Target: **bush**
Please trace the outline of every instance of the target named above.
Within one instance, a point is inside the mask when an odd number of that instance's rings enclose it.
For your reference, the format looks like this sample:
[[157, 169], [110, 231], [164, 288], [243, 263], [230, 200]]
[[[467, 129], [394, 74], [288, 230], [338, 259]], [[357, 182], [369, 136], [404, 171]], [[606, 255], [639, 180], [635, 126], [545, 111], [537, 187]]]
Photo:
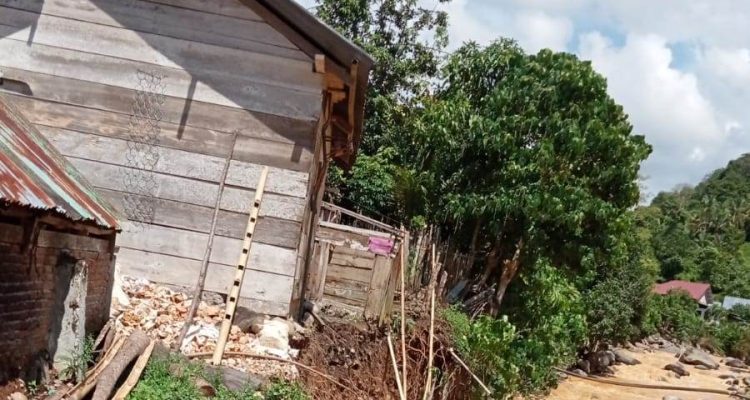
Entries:
[[673, 291], [666, 295], [649, 295], [642, 330], [646, 334], [658, 333], [684, 342], [695, 343], [708, 334], [708, 326], [698, 313], [696, 302], [684, 292]]
[[557, 381], [552, 367], [569, 365], [574, 360], [577, 350], [584, 342], [586, 335], [586, 326], [582, 301], [578, 292], [560, 272], [541, 260], [534, 268], [522, 275], [520, 291], [512, 295], [507, 310], [515, 317], [511, 320], [506, 316], [496, 319], [484, 315], [473, 321], [455, 307], [444, 311], [444, 318], [451, 327], [455, 347], [481, 379], [492, 388], [496, 398], [507, 398], [519, 392], [526, 394], [545, 390]]

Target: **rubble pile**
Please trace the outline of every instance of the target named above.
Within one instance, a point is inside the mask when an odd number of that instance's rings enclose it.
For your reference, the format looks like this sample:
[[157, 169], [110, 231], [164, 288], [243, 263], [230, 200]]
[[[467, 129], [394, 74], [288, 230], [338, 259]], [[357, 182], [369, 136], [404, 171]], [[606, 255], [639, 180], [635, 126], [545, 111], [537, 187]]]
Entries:
[[[112, 315], [115, 319], [115, 327], [119, 332], [129, 333], [137, 329], [142, 330], [153, 338], [161, 341], [165, 346], [172, 347], [178, 339], [192, 301], [186, 294], [150, 282], [146, 280], [123, 277], [121, 283], [122, 294], [113, 298], [112, 307]], [[279, 325], [289, 323], [282, 319], [265, 320], [258, 336], [248, 332], [243, 332], [238, 325], [232, 325], [225, 352], [239, 352], [262, 355], [270, 355], [287, 359], [297, 356], [298, 351], [289, 347], [288, 331], [271, 340], [263, 335], [268, 332], [277, 333]], [[212, 304], [201, 301], [193, 323], [180, 348], [183, 354], [213, 353], [218, 339], [224, 306]], [[293, 379], [298, 375], [296, 368], [288, 363], [239, 357], [224, 356], [223, 364], [245, 372], [249, 372], [260, 376]]]

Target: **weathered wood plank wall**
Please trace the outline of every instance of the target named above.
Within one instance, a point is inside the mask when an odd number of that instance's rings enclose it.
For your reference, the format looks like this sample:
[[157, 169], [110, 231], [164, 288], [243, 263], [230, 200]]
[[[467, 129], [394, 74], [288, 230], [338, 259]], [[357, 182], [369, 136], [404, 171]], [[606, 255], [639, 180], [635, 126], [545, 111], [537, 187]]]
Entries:
[[[310, 175], [314, 169], [315, 135], [321, 110], [321, 75], [313, 73], [312, 60], [245, 5], [236, 0], [0, 0], [0, 68], [12, 101], [100, 192], [122, 211], [125, 197], [135, 195], [152, 203], [154, 212], [148, 225], [142, 233], [127, 223], [119, 241], [120, 251], [118, 259], [124, 272], [171, 284], [194, 285], [206, 244], [224, 160], [232, 154], [207, 281], [207, 290], [227, 292], [260, 171], [265, 164], [271, 168], [249, 266], [253, 275], [243, 285], [244, 302], [258, 311], [282, 315], [288, 313], [298, 269], [303, 225], [309, 218]], [[134, 98], [139, 87], [137, 72], [141, 70], [162, 76], [165, 98], [161, 110], [157, 167], [145, 173], [155, 183], [148, 193], [126, 185], [126, 176], [133, 168], [127, 157]], [[231, 146], [234, 132], [239, 134], [236, 144]]]

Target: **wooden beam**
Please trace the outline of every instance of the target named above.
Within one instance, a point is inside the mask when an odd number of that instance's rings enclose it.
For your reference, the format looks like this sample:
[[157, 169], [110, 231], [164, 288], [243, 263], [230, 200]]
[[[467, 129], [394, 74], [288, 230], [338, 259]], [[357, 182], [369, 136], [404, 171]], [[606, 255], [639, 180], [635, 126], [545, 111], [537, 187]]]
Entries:
[[327, 202], [323, 202], [322, 207], [332, 211], [336, 211], [341, 213], [355, 218], [363, 222], [370, 224], [386, 231], [393, 234], [397, 237], [401, 237], [402, 233], [400, 230], [392, 226], [347, 209], [343, 208]]
[[326, 72], [326, 59], [325, 55], [321, 54], [317, 54], [315, 55], [314, 66], [314, 70], [316, 73], [325, 74]]

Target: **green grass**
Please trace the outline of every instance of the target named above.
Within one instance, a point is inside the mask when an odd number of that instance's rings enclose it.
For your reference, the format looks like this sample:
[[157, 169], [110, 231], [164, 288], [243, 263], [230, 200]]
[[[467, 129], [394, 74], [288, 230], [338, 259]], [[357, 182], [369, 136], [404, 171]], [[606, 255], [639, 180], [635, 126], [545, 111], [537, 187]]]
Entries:
[[[152, 358], [138, 384], [130, 394], [127, 400], [198, 400], [203, 398], [193, 382], [193, 377], [200, 377], [210, 382], [218, 392], [214, 399], [221, 400], [308, 400], [309, 398], [302, 388], [295, 383], [280, 381], [274, 382], [262, 393], [249, 387], [238, 391], [229, 390], [221, 381], [219, 377], [208, 373], [200, 364], [188, 362], [178, 357], [171, 357], [167, 358]], [[178, 377], [170, 371], [170, 367], [174, 370], [176, 366], [182, 371]]]

